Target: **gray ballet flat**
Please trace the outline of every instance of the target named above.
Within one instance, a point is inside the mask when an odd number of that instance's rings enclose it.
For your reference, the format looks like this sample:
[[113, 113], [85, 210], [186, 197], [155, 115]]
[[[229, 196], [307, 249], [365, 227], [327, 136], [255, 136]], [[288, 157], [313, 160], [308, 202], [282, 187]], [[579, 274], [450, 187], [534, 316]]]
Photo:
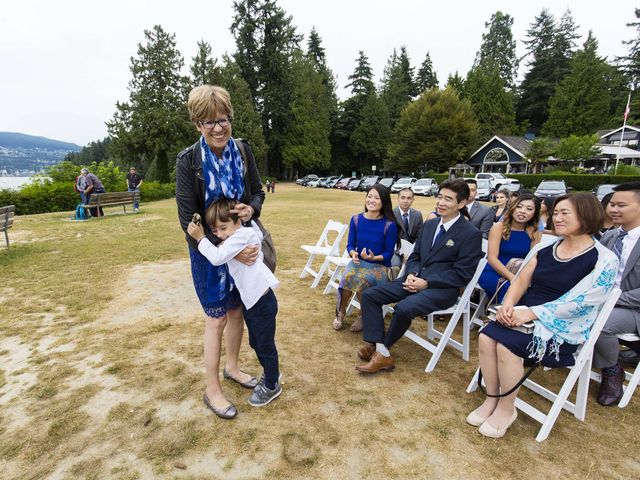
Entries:
[[223, 377], [226, 379], [232, 380], [237, 383], [243, 387], [248, 389], [252, 389], [256, 387], [258, 383], [258, 381], [256, 377], [251, 377], [248, 381], [244, 382], [241, 382], [237, 379], [233, 377], [227, 372], [225, 367], [225, 369], [223, 369]]
[[232, 404], [222, 409], [218, 409], [213, 406], [210, 402], [205, 392], [203, 395], [203, 401], [207, 407], [215, 413], [219, 418], [226, 419], [232, 419], [237, 416], [237, 411], [236, 407]]

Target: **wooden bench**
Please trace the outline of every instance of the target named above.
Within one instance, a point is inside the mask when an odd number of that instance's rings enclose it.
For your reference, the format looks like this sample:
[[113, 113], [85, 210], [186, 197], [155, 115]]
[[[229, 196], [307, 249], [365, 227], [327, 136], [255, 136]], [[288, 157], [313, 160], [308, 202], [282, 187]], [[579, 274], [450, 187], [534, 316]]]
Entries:
[[13, 205], [8, 206], [0, 207], [0, 232], [4, 232], [5, 236], [6, 247], [8, 248], [9, 244], [8, 229], [12, 227], [13, 223], [13, 219], [15, 214], [15, 206]]
[[83, 205], [84, 208], [98, 208], [114, 206], [123, 206], [124, 213], [126, 214], [126, 206], [129, 205], [133, 206], [135, 201], [139, 202], [140, 196], [139, 190], [134, 192], [118, 192], [96, 193], [91, 195], [89, 202]]

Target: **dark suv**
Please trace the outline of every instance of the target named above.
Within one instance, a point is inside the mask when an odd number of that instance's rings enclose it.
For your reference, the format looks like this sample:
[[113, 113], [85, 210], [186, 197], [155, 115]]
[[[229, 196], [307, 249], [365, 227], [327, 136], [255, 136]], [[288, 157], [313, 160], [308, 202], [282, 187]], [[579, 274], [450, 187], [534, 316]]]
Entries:
[[544, 198], [554, 198], [558, 197], [567, 193], [567, 188], [564, 180], [543, 180], [538, 186], [535, 191], [535, 196], [541, 199]]

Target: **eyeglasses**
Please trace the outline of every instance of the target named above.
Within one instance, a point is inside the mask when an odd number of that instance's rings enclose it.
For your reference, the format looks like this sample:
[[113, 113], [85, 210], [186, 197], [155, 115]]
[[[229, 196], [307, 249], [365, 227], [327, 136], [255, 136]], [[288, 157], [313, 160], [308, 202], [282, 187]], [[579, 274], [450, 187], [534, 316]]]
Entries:
[[222, 118], [217, 120], [210, 120], [202, 121], [198, 122], [201, 127], [208, 129], [214, 129], [216, 125], [219, 125], [223, 129], [227, 127], [231, 124], [232, 120], [231, 116], [226, 118]]

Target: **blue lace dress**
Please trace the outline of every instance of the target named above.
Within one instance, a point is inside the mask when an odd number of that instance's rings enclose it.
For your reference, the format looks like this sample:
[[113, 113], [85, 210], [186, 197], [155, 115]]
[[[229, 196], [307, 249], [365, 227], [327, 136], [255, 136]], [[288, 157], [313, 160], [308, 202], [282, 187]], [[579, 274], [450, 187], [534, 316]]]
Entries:
[[[524, 259], [530, 250], [531, 240], [526, 231], [512, 231], [508, 240], [501, 239], [498, 258], [504, 266], [513, 258], [520, 258]], [[496, 293], [497, 285], [501, 276], [487, 263], [479, 279], [479, 283], [490, 299]], [[509, 281], [499, 291], [497, 299], [497, 303], [501, 303], [504, 296], [509, 287]]]

